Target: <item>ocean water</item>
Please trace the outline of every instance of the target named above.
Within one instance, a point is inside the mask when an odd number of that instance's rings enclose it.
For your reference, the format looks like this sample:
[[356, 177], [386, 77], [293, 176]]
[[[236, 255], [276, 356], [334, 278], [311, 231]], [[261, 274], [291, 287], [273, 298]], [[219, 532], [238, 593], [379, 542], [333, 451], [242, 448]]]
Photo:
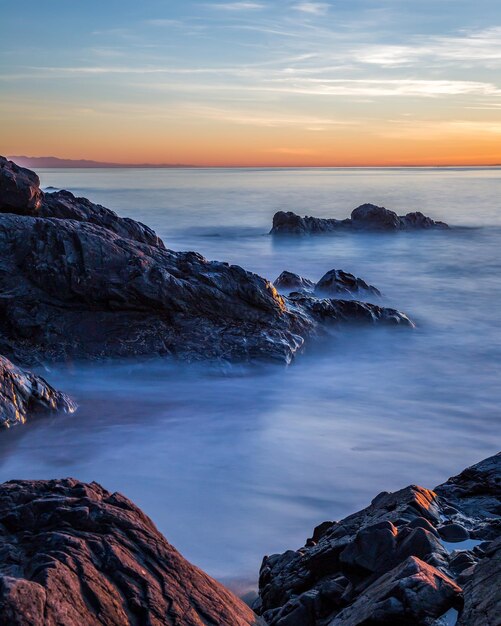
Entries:
[[[255, 585], [262, 555], [299, 547], [321, 521], [338, 519], [368, 504], [377, 493], [415, 483], [430, 487], [500, 449], [501, 353], [501, 168], [475, 168], [427, 169], [203, 170], [40, 170], [42, 185], [68, 189], [154, 227], [171, 249], [199, 251], [209, 258], [233, 262], [274, 280], [284, 268], [315, 280], [334, 267], [355, 273], [382, 290], [384, 304], [404, 310], [417, 324], [416, 330], [346, 329], [320, 346], [311, 345], [288, 367], [272, 365], [220, 369], [209, 364], [188, 366], [157, 359], [111, 363], [72, 363], [49, 366], [43, 373], [51, 383], [72, 394], [81, 406], [75, 415], [43, 418], [0, 434], [0, 480], [72, 476], [122, 492], [143, 508], [173, 545], [192, 561], [239, 592]], [[362, 202], [373, 202], [401, 212], [420, 210], [455, 227], [449, 231], [389, 234], [342, 234], [286, 240], [267, 236], [275, 210], [284, 209], [317, 216], [345, 217]]]

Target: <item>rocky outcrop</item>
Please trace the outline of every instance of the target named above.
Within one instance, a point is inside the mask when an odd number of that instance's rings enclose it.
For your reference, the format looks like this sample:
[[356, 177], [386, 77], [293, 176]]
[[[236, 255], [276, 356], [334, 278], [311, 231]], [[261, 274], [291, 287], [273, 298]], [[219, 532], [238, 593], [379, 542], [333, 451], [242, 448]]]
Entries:
[[292, 212], [279, 211], [274, 215], [272, 228], [269, 234], [278, 235], [292, 235], [323, 234], [338, 231], [396, 231], [434, 229], [447, 229], [448, 225], [440, 221], [435, 221], [420, 212], [412, 212], [400, 217], [395, 212], [373, 204], [363, 204], [352, 211], [351, 218], [340, 220], [332, 218], [319, 218], [308, 216], [302, 217]]
[[[359, 626], [393, 624], [419, 626], [438, 626], [444, 614], [452, 610], [459, 611], [461, 626], [499, 626], [501, 564], [500, 560], [501, 502], [501, 453], [470, 468], [431, 491], [422, 487], [411, 486], [396, 492], [379, 494], [367, 508], [338, 522], [325, 522], [317, 527], [302, 549], [265, 557], [260, 572], [259, 595], [255, 608], [271, 626]], [[454, 526], [453, 531], [445, 534], [443, 529]]]
[[94, 626], [137, 626], [144, 623], [153, 626], [256, 626], [261, 622], [247, 606], [221, 585], [185, 560], [158, 531], [148, 517], [122, 495], [109, 493], [96, 483], [86, 484], [73, 479], [42, 481], [11, 481], [0, 485], [0, 626], [55, 626], [60, 624]]
[[40, 209], [43, 197], [43, 193], [40, 189], [40, 181], [38, 176], [33, 172], [25, 168], [20, 167], [14, 163], [0, 156], [0, 212], [10, 212], [25, 215], [33, 214]]
[[[340, 322], [361, 321], [392, 321], [396, 313], [362, 302], [358, 308], [311, 297], [302, 300], [283, 298], [268, 281], [237, 266], [208, 261], [195, 252], [180, 253], [165, 249], [153, 231], [134, 221], [120, 218], [111, 211], [68, 193], [40, 194], [37, 206], [14, 210], [13, 204], [22, 204], [22, 197], [12, 200], [17, 188], [22, 196], [27, 185], [37, 183], [30, 174], [7, 161], [0, 174], [11, 180], [15, 171], [15, 185], [9, 187], [8, 204], [0, 197], [0, 260], [0, 352], [22, 364], [48, 359], [113, 357], [153, 354], [170, 355], [189, 360], [211, 358], [234, 360], [273, 359], [288, 362], [308, 338], [326, 332], [327, 326]], [[361, 309], [374, 310], [375, 315], [360, 315]]]
[[163, 243], [153, 230], [141, 223], [128, 218], [122, 218], [112, 211], [85, 198], [78, 198], [68, 191], [63, 190], [44, 194], [39, 187], [40, 182], [38, 176], [29, 170], [18, 166], [4, 157], [0, 157], [0, 213], [10, 213], [40, 217], [73, 220], [90, 223], [107, 229], [122, 237], [155, 246], [164, 247]]
[[295, 291], [301, 291], [312, 292], [315, 286], [314, 282], [297, 274], [287, 271], [283, 271], [273, 283], [275, 287], [280, 293], [285, 294]]
[[9, 427], [26, 422], [28, 418], [37, 413], [53, 411], [60, 411], [71, 413], [75, 411], [76, 406], [72, 400], [64, 394], [55, 390], [42, 378], [17, 367], [4, 357], [0, 355], [0, 426]]
[[280, 293], [289, 294], [296, 291], [310, 293], [320, 297], [333, 297], [357, 295], [363, 293], [379, 296], [381, 296], [380, 291], [375, 287], [367, 283], [362, 279], [342, 270], [333, 269], [329, 271], [316, 283], [299, 275], [284, 270], [274, 282], [274, 286]]

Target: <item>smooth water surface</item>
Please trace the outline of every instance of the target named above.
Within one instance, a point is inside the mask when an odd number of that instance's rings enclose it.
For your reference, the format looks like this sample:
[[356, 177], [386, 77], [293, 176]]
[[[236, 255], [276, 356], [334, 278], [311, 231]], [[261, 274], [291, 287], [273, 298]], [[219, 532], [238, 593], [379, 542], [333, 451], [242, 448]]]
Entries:
[[[146, 511], [165, 535], [187, 558], [237, 589], [256, 580], [262, 555], [301, 546], [317, 523], [342, 517], [369, 503], [378, 492], [417, 483], [430, 487], [499, 449], [501, 349], [499, 318], [501, 307], [501, 169], [427, 169], [376, 170], [41, 170], [42, 185], [63, 187], [153, 226], [173, 250], [197, 250], [209, 258], [229, 261], [273, 279], [285, 268], [315, 280], [332, 268], [349, 270], [383, 290], [383, 303], [406, 311], [417, 324], [416, 330], [345, 330], [321, 346], [311, 346], [290, 367], [226, 368], [181, 365], [161, 360], [97, 364], [72, 363], [50, 367], [45, 373], [50, 382], [75, 396], [81, 408], [75, 415], [44, 418], [0, 434], [0, 479], [72, 476], [123, 492]], [[448, 232], [381, 234], [346, 234], [278, 241], [267, 235], [274, 212], [280, 208], [317, 216], [345, 217], [362, 202], [374, 202], [402, 212], [418, 209], [458, 227]]]

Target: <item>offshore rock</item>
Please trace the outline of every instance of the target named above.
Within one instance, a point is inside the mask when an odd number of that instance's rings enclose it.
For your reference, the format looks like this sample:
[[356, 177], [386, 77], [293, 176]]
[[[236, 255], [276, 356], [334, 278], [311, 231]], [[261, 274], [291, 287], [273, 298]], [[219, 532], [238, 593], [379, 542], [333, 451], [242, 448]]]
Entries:
[[76, 406], [73, 401], [66, 395], [54, 389], [42, 378], [15, 366], [7, 359], [0, 355], [0, 426], [9, 427], [25, 422], [33, 415], [40, 412], [61, 411], [68, 413], [74, 413]]
[[134, 221], [120, 218], [107, 209], [66, 192], [40, 195], [38, 205], [13, 211], [13, 204], [22, 205], [25, 187], [35, 181], [28, 170], [18, 172], [18, 167], [7, 161], [2, 171], [9, 182], [16, 173], [18, 196], [10, 188], [6, 200], [0, 196], [0, 258], [0, 352], [19, 362], [28, 363], [53, 359], [121, 357], [143, 355], [171, 355], [183, 359], [270, 360], [289, 362], [308, 338], [322, 334], [327, 326], [350, 320], [371, 322], [407, 319], [403, 314], [364, 303], [351, 305], [310, 297], [304, 301], [281, 297], [270, 282], [237, 266], [208, 261], [195, 252], [176, 252], [166, 249], [153, 231]]
[[368, 203], [360, 206], [353, 210], [350, 217], [343, 220], [331, 218], [319, 218], [308, 216], [302, 217], [292, 212], [279, 211], [274, 215], [272, 228], [269, 234], [278, 235], [298, 235], [330, 233], [337, 231], [398, 231], [432, 229], [447, 229], [448, 225], [443, 222], [434, 220], [419, 212], [412, 212], [400, 217], [395, 212], [373, 204]]
[[262, 623], [248, 607], [220, 584], [185, 560], [158, 531], [149, 518], [125, 497], [117, 493], [111, 494], [96, 483], [86, 484], [70, 478], [61, 480], [37, 481], [11, 481], [0, 485], [0, 626], [84, 626], [136, 626], [140, 624], [155, 626], [250, 626]]
[[[391, 624], [418, 626], [439, 625], [445, 612], [458, 610], [460, 626], [499, 626], [501, 599], [500, 487], [501, 483], [501, 453], [476, 464], [432, 491], [418, 486], [411, 486], [396, 492], [379, 494], [367, 508], [338, 522], [325, 522], [316, 528], [303, 548], [265, 557], [260, 572], [259, 595], [254, 608], [272, 626], [359, 626]], [[455, 544], [444, 544], [439, 532], [445, 524], [460, 524], [470, 536], [478, 541], [462, 543], [464, 535], [454, 537]], [[458, 547], [450, 551], [450, 545]]]
[[329, 271], [316, 283], [299, 275], [287, 271], [283, 271], [273, 284], [280, 293], [289, 294], [292, 292], [302, 292], [320, 297], [330, 297], [349, 296], [365, 292], [372, 295], [381, 296], [381, 292], [375, 287], [367, 283], [362, 279], [342, 270], [333, 269]]

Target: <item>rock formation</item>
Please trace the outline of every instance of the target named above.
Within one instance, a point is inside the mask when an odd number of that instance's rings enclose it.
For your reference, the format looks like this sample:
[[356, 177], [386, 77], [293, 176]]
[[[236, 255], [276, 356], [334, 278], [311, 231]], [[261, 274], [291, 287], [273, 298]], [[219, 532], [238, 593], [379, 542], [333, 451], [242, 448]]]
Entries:
[[8, 427], [25, 422], [30, 417], [36, 413], [52, 411], [61, 411], [69, 413], [75, 412], [76, 406], [70, 398], [64, 394], [55, 390], [42, 378], [19, 368], [14, 365], [4, 357], [0, 355], [0, 426]]
[[279, 211], [274, 215], [272, 228], [269, 234], [278, 235], [293, 235], [322, 234], [340, 231], [397, 231], [431, 229], [447, 229], [448, 225], [443, 222], [433, 220], [420, 212], [412, 212], [402, 216], [388, 209], [371, 204], [363, 204], [352, 211], [351, 217], [343, 220], [312, 217], [308, 216], [302, 217], [292, 212]]
[[274, 282], [274, 286], [280, 293], [287, 294], [297, 291], [315, 295], [319, 297], [333, 297], [357, 295], [364, 292], [372, 295], [381, 296], [380, 291], [375, 287], [367, 283], [362, 279], [342, 270], [332, 269], [325, 274], [317, 283], [298, 275], [284, 270]]
[[256, 626], [262, 622], [247, 606], [221, 585], [185, 560], [161, 535], [147, 516], [122, 495], [109, 493], [96, 483], [86, 484], [73, 479], [42, 481], [11, 481], [0, 485], [0, 626], [137, 626], [141, 625], [162, 626]]
[[235, 360], [274, 359], [288, 363], [307, 338], [325, 332], [326, 323], [349, 322], [352, 311], [356, 322], [361, 321], [360, 308], [374, 311], [374, 315], [366, 316], [367, 321], [393, 322], [396, 313], [406, 323], [411, 324], [403, 314], [361, 302], [359, 308], [312, 297], [292, 300], [282, 297], [268, 281], [237, 266], [208, 261], [197, 253], [168, 251], [155, 233], [142, 224], [118, 217], [114, 212], [64, 191], [48, 195], [40, 191], [36, 175], [3, 159], [0, 164], [0, 352], [22, 364], [50, 359], [85, 358], [163, 354], [190, 360], [212, 358]]
[[356, 626], [381, 625], [438, 626], [443, 615], [452, 609], [458, 611], [460, 626], [498, 626], [501, 622], [501, 453], [475, 465], [431, 491], [418, 486], [411, 486], [396, 492], [379, 494], [367, 508], [338, 522], [325, 522], [316, 528], [302, 549], [265, 557], [260, 571], [259, 596], [254, 609], [272, 626]]

